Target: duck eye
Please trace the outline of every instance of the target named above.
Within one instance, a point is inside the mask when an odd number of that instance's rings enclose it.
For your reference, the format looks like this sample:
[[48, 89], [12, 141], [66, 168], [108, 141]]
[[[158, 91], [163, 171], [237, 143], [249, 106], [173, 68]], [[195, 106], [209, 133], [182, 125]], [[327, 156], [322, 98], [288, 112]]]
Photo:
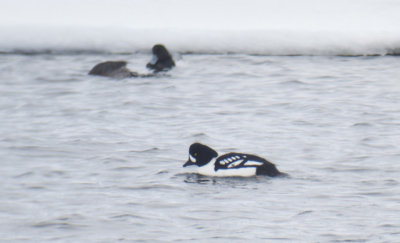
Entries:
[[197, 158], [198, 153], [194, 153], [194, 157], [195, 155]]

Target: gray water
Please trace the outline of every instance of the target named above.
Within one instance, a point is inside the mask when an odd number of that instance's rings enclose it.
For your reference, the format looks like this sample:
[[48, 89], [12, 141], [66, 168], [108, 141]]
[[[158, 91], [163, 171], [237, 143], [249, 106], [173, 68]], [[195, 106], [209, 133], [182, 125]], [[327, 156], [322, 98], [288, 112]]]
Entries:
[[[85, 75], [96, 63], [107, 60], [128, 60], [130, 69], [144, 73], [144, 66], [150, 57], [144, 54], [120, 55], [91, 54], [87, 55], [0, 55], [0, 242], [243, 242], [249, 240], [256, 242], [400, 242], [400, 230], [400, 63], [398, 57], [314, 57], [310, 56], [286, 57], [239, 55], [184, 55], [177, 59], [177, 68], [167, 75], [158, 77], [119, 80]], [[206, 143], [221, 153], [233, 151], [257, 154], [275, 163], [280, 170], [289, 174], [289, 178], [211, 178], [199, 176], [181, 167], [188, 156], [188, 148], [192, 142]]]

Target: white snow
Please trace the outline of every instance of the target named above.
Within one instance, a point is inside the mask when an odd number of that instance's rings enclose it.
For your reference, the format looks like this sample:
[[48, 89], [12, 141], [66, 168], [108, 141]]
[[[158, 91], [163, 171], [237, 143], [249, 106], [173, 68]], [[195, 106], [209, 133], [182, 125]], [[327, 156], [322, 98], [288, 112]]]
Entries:
[[28, 50], [32, 51], [49, 50], [78, 50], [114, 52], [131, 52], [149, 50], [154, 43], [162, 43], [175, 52], [215, 53], [239, 53], [281, 55], [309, 54], [314, 55], [353, 55], [384, 54], [400, 47], [400, 1], [392, 0], [319, 0], [190, 0], [62, 0], [0, 0], [0, 51]]

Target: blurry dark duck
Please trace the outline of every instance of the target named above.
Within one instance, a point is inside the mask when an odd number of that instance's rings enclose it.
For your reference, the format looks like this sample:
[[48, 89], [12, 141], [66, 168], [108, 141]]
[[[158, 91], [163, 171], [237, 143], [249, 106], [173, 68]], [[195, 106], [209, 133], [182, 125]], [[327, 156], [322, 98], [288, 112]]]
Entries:
[[168, 50], [164, 46], [160, 44], [155, 44], [152, 49], [153, 55], [153, 59], [148, 63], [146, 67], [150, 69], [155, 73], [164, 71], [168, 71], [174, 67], [175, 63], [173, 59]]
[[167, 49], [161, 44], [158, 44], [153, 46], [152, 50], [153, 54], [153, 59], [147, 64], [147, 68], [151, 69], [154, 72], [151, 74], [140, 74], [136, 72], [130, 70], [126, 67], [127, 63], [126, 61], [108, 61], [100, 63], [96, 65], [90, 70], [89, 75], [93, 75], [109, 77], [116, 78], [144, 77], [150, 77], [155, 75], [156, 73], [171, 70], [175, 65], [175, 63]]
[[126, 61], [106, 61], [108, 62], [104, 62], [100, 63], [93, 67], [89, 73], [89, 75], [94, 75], [110, 77], [117, 78], [138, 77], [140, 75], [139, 74], [130, 70], [126, 67], [127, 63]]

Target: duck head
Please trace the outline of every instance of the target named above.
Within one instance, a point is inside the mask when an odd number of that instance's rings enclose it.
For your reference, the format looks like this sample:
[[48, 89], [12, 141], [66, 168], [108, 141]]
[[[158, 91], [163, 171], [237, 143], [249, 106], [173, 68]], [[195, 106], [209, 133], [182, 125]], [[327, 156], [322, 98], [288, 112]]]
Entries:
[[155, 44], [152, 49], [153, 57], [151, 61], [147, 64], [147, 68], [154, 70], [154, 72], [166, 71], [174, 67], [175, 63], [172, 57], [166, 48], [166, 47], [160, 44]]
[[184, 167], [192, 165], [203, 166], [210, 162], [213, 158], [217, 158], [218, 154], [216, 151], [209, 147], [205, 145], [199, 143], [195, 143], [190, 146], [189, 151], [189, 157], [188, 161], [182, 166]]

